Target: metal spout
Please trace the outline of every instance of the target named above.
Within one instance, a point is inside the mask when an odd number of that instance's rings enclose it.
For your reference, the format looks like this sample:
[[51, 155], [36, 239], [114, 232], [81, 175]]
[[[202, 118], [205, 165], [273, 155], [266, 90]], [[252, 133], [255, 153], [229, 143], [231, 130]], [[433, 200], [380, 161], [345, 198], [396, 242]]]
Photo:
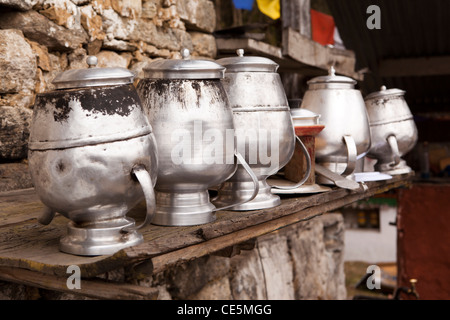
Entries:
[[414, 296], [417, 299], [419, 299], [419, 295], [417, 291], [416, 292], [416, 287], [417, 279], [410, 279], [410, 283], [411, 287], [410, 288], [406, 287], [399, 287], [395, 290], [393, 299], [396, 300], [400, 299], [400, 293], [405, 293], [405, 294]]

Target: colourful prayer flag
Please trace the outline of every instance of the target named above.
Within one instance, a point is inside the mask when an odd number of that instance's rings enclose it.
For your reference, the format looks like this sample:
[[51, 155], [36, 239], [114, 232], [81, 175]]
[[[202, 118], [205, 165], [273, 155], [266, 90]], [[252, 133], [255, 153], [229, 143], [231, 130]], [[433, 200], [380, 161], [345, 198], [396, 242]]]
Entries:
[[281, 17], [280, 16], [280, 0], [256, 0], [259, 10], [264, 14], [270, 17], [271, 19], [276, 20]]

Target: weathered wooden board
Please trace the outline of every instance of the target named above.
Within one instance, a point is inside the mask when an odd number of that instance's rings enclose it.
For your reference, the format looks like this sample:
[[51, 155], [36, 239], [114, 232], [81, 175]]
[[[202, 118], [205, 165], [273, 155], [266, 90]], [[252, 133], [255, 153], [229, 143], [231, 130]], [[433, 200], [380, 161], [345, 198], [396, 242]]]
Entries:
[[[44, 226], [38, 224], [37, 218], [43, 207], [32, 188], [13, 192], [0, 193], [0, 267], [19, 268], [38, 272], [43, 274], [67, 277], [67, 267], [71, 265], [80, 266], [82, 278], [89, 278], [118, 268], [129, 267], [142, 263], [148, 272], [158, 272], [173, 264], [192, 259], [224, 249], [297, 222], [303, 221], [361, 199], [399, 187], [409, 185], [410, 175], [397, 176], [390, 180], [366, 183], [370, 188], [363, 192], [358, 192], [335, 188], [331, 191], [314, 195], [284, 196], [281, 205], [275, 208], [242, 212], [224, 211], [218, 212], [216, 221], [205, 225], [182, 227], [167, 227], [151, 225], [141, 229], [145, 242], [139, 245], [124, 249], [110, 256], [82, 257], [63, 253], [58, 250], [59, 238], [65, 234], [68, 219], [58, 214], [50, 225]], [[138, 220], [144, 216], [145, 208], [143, 202], [128, 214]]]
[[353, 51], [340, 49], [322, 45], [312, 40], [296, 31], [290, 28], [283, 29], [282, 48], [283, 55], [301, 63], [315, 67], [324, 70], [328, 70], [332, 64], [333, 65], [337, 73], [362, 81], [364, 77], [363, 74], [356, 72], [355, 69], [356, 59]]
[[154, 288], [134, 285], [126, 283], [108, 281], [103, 279], [87, 280], [83, 280], [79, 289], [75, 290], [69, 289], [67, 285], [67, 275], [65, 277], [50, 275], [24, 269], [4, 267], [0, 267], [0, 280], [11, 282], [62, 292], [84, 296], [96, 299], [119, 300], [155, 300], [158, 296], [158, 290]]
[[258, 40], [247, 38], [217, 38], [216, 43], [218, 51], [218, 58], [226, 56], [234, 56], [237, 49], [243, 49], [249, 55], [257, 55], [266, 57], [276, 62], [279, 66], [278, 72], [295, 72], [300, 73], [305, 76], [317, 76], [327, 74], [329, 67], [333, 64], [337, 73], [352, 77], [357, 80], [363, 80], [363, 74], [354, 71], [356, 60], [352, 51], [324, 46], [318, 43], [290, 28], [285, 28], [283, 31], [283, 37], [282, 48], [274, 46]]

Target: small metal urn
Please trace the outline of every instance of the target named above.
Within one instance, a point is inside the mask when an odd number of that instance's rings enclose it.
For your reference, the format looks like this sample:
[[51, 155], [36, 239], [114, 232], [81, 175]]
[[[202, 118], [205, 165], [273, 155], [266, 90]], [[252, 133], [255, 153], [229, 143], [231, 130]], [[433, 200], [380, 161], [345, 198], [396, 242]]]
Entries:
[[[279, 169], [285, 166], [293, 155], [296, 142], [300, 144], [308, 161], [309, 157], [306, 149], [299, 138], [295, 135], [288, 102], [280, 77], [277, 72], [278, 64], [268, 58], [253, 56], [244, 56], [244, 50], [239, 49], [236, 56], [217, 60], [217, 62], [226, 68], [223, 84], [231, 105], [236, 130], [237, 146], [258, 178], [259, 192], [255, 199], [244, 204], [232, 206], [232, 210], [240, 211], [262, 209], [278, 206], [281, 202], [280, 197], [272, 193], [272, 188], [285, 189], [294, 189], [303, 184], [310, 172], [308, 168], [304, 178], [291, 186], [270, 186], [267, 182], [268, 177], [277, 173]], [[248, 195], [251, 191], [252, 182], [242, 169], [238, 169], [234, 175], [220, 186], [217, 197], [212, 202], [217, 205], [228, 205]]]
[[238, 160], [253, 182], [253, 188], [242, 202], [249, 201], [255, 197], [258, 190], [256, 178], [241, 155], [236, 151], [234, 126], [231, 109], [221, 81], [225, 68], [212, 61], [204, 59], [191, 59], [189, 50], [185, 49], [181, 52], [183, 59], [173, 59], [157, 60], [144, 67], [144, 79], [140, 80], [137, 90], [142, 100], [144, 109], [153, 128], [158, 145], [159, 169], [157, 183], [155, 187], [157, 208], [152, 223], [157, 225], [176, 226], [198, 225], [213, 222], [216, 218], [215, 212], [226, 207], [216, 207], [211, 203], [208, 189], [223, 182], [235, 172]]
[[151, 221], [155, 205], [153, 190], [157, 172], [157, 151], [152, 129], [143, 112], [140, 100], [133, 84], [134, 74], [124, 68], [96, 68], [97, 58], [92, 56], [87, 59], [90, 68], [69, 70], [58, 75], [53, 82], [57, 90], [37, 95], [31, 124], [29, 146], [29, 168], [36, 192], [46, 207], [46, 211], [40, 219], [41, 224], [49, 224], [57, 212], [71, 220], [68, 225], [67, 233], [60, 241], [60, 250], [67, 253], [90, 256], [112, 254], [123, 248], [141, 243], [143, 239], [133, 219], [125, 217], [129, 210], [145, 199], [147, 207], [146, 217], [140, 228]]
[[372, 93], [365, 97], [365, 102], [368, 114], [371, 132], [372, 145], [367, 156], [378, 160], [374, 167], [376, 171], [392, 175], [410, 173], [412, 170], [401, 157], [412, 149], [418, 141], [418, 132], [409, 108], [404, 98], [405, 91], [397, 89], [388, 89], [383, 85], [380, 91]]
[[[309, 86], [303, 98], [301, 107], [321, 115], [321, 123], [326, 126], [316, 137], [317, 146], [316, 149], [316, 161], [329, 170], [340, 175], [353, 179], [353, 174], [355, 170], [357, 159], [365, 156], [371, 145], [370, 129], [366, 110], [363, 97], [360, 91], [354, 88], [356, 81], [347, 77], [335, 75], [335, 71], [332, 66], [329, 71], [329, 75], [317, 77], [308, 81]], [[326, 184], [333, 184], [330, 180], [319, 177], [318, 182]]]

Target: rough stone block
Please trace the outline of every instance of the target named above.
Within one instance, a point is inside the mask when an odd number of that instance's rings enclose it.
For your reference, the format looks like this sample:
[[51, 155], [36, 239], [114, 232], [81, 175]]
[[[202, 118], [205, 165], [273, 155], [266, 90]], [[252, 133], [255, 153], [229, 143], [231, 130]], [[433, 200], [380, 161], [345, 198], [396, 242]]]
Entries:
[[12, 29], [7, 29], [5, 30], [0, 30], [0, 93], [17, 93], [17, 92], [33, 90], [35, 86], [36, 68], [36, 57], [32, 49], [25, 39], [21, 31]]
[[231, 258], [231, 264], [230, 285], [233, 299], [240, 300], [266, 300], [267, 298], [265, 284], [265, 276], [262, 267], [257, 249], [250, 251], [245, 251], [238, 255]]
[[153, 45], [159, 49], [167, 49], [173, 51], [178, 51], [183, 48], [187, 48], [192, 51], [193, 47], [192, 42], [190, 35], [186, 31], [178, 29], [168, 29], [160, 27], [155, 26], [152, 21], [140, 20], [136, 26], [133, 31], [129, 36], [129, 39], [137, 42], [141, 40]]
[[184, 21], [188, 29], [202, 31], [211, 33], [215, 30], [216, 22], [216, 16], [215, 12], [214, 3], [208, 0], [191, 0], [187, 1], [177, 1], [177, 10], [182, 21]]
[[217, 48], [215, 38], [213, 35], [205, 33], [199, 32], [189, 32], [192, 40], [193, 50], [193, 55], [198, 56], [210, 58], [215, 58], [217, 54]]
[[50, 72], [52, 67], [51, 65], [49, 53], [47, 48], [46, 47], [41, 45], [36, 42], [32, 41], [28, 41], [31, 47], [33, 52], [35, 55], [37, 59], [37, 67], [38, 67], [44, 71]]
[[91, 42], [97, 40], [95, 39], [101, 40], [105, 39], [105, 33], [103, 29], [101, 16], [93, 9], [92, 5], [88, 5], [80, 8], [80, 12], [81, 16], [80, 20], [81, 24], [85, 30], [88, 34]]
[[176, 299], [184, 299], [198, 292], [211, 281], [217, 278], [224, 276], [228, 273], [230, 267], [229, 263], [229, 259], [223, 257], [211, 256], [206, 256], [186, 263], [172, 270], [166, 274], [166, 281], [169, 293]]
[[3, 7], [7, 7], [18, 10], [25, 11], [31, 10], [35, 4], [39, 2], [39, 0], [0, 0], [0, 7], [5, 6]]
[[101, 15], [103, 23], [103, 29], [105, 32], [108, 40], [116, 39], [123, 40], [131, 40], [130, 35], [134, 32], [136, 28], [139, 24], [137, 20], [133, 19], [127, 19], [122, 17], [115, 11], [111, 8], [102, 11]]
[[219, 279], [209, 282], [199, 291], [188, 298], [191, 300], [232, 300], [231, 290], [230, 289], [230, 285], [228, 277], [223, 277]]
[[124, 17], [137, 18], [141, 16], [142, 8], [142, 0], [111, 0], [111, 5], [114, 10], [122, 16]]
[[32, 11], [22, 12], [17, 11], [4, 13], [0, 14], [0, 29], [17, 29], [22, 31], [26, 38], [45, 46], [50, 50], [63, 51], [72, 51], [88, 41], [88, 35], [82, 28], [70, 30], [64, 27], [58, 25], [39, 13]]
[[157, 15], [158, 9], [161, 5], [162, 0], [142, 0], [142, 7], [141, 18], [152, 19]]
[[129, 63], [128, 59], [124, 57], [113, 51], [105, 50], [104, 51], [100, 51], [97, 55], [98, 61], [97, 67], [114, 67], [127, 68]]
[[[338, 241], [340, 245], [326, 246], [326, 239], [335, 238], [343, 239], [343, 235], [340, 230], [343, 228], [343, 220], [341, 215], [337, 214], [327, 214], [302, 223], [302, 226], [296, 229], [291, 229], [292, 233], [288, 237], [288, 241], [293, 262], [294, 268], [294, 287], [296, 299], [346, 299], [345, 276], [343, 268], [343, 242]], [[331, 225], [337, 225], [336, 228], [330, 228]]]
[[25, 108], [2, 106], [0, 109], [0, 159], [12, 159], [14, 160], [26, 158], [28, 149], [29, 128], [32, 114], [32, 110]]
[[69, 0], [44, 0], [42, 4], [39, 5], [40, 8], [39, 13], [45, 16], [52, 21], [57, 24], [65, 27], [69, 29], [81, 29], [80, 18], [80, 10], [74, 3]]
[[102, 44], [102, 48], [109, 50], [118, 51], [134, 51], [138, 49], [138, 47], [136, 44], [128, 42], [128, 41], [114, 39], [108, 40], [110, 39], [106, 39]]
[[98, 14], [102, 15], [104, 14], [104, 10], [112, 9], [112, 7], [111, 0], [97, 0], [93, 1], [90, 1], [90, 3]]
[[80, 47], [75, 50], [69, 54], [68, 54], [67, 58], [68, 62], [68, 68], [71, 69], [83, 69], [88, 68], [88, 66], [86, 62], [87, 54], [86, 50]]

